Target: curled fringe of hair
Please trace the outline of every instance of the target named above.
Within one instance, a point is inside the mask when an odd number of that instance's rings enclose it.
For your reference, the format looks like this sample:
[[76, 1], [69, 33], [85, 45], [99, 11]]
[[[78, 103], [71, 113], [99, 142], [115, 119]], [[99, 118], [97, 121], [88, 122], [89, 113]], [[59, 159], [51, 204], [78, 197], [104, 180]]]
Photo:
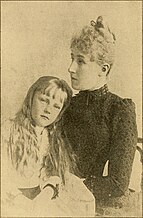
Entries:
[[[89, 26], [85, 26], [80, 33], [72, 38], [71, 43], [71, 48], [76, 48], [84, 54], [91, 54], [91, 61], [94, 61], [96, 58], [98, 64], [101, 65], [105, 63], [105, 62], [110, 64], [112, 66], [115, 58], [115, 36], [110, 30], [108, 26], [104, 23], [104, 25], [100, 25], [99, 27], [98, 23], [94, 22], [94, 25]], [[94, 58], [96, 52], [97, 56], [97, 58], [95, 56]]]

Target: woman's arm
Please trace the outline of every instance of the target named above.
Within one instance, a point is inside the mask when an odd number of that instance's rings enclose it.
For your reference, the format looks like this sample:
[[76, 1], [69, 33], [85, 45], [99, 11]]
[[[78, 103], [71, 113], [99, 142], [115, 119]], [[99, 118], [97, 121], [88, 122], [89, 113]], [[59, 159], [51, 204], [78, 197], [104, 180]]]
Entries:
[[114, 113], [113, 120], [112, 119], [111, 147], [109, 157], [108, 176], [104, 176], [96, 178], [90, 178], [85, 180], [85, 184], [93, 191], [97, 199], [106, 199], [112, 197], [118, 197], [124, 194], [128, 187], [130, 179], [134, 157], [136, 149], [137, 139], [137, 130], [135, 110], [134, 104], [131, 100], [125, 99], [115, 105], [113, 109]]

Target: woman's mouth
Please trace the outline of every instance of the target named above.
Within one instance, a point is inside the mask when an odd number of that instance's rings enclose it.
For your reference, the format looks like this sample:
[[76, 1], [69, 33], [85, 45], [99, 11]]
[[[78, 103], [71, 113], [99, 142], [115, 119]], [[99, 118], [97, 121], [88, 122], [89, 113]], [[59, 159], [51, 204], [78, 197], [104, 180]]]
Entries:
[[78, 80], [76, 78], [72, 77], [70, 78], [73, 80]]

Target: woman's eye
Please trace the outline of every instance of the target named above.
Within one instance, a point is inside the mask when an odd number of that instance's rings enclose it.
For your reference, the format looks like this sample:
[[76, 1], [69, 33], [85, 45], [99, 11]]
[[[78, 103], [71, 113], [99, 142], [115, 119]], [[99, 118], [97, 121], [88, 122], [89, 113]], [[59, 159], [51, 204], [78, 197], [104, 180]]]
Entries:
[[45, 99], [41, 98], [38, 99], [42, 102], [45, 102]]
[[82, 59], [78, 59], [77, 61], [79, 65], [81, 64], [85, 64], [85, 61]]

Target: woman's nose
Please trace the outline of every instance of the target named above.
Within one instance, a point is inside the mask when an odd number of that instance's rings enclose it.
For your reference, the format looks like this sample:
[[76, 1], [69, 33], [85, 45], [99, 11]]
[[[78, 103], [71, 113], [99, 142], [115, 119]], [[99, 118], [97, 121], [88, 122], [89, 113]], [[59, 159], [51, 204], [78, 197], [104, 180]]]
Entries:
[[68, 69], [68, 72], [71, 73], [76, 73], [76, 69], [77, 65], [76, 67], [76, 63], [77, 62], [73, 61]]

